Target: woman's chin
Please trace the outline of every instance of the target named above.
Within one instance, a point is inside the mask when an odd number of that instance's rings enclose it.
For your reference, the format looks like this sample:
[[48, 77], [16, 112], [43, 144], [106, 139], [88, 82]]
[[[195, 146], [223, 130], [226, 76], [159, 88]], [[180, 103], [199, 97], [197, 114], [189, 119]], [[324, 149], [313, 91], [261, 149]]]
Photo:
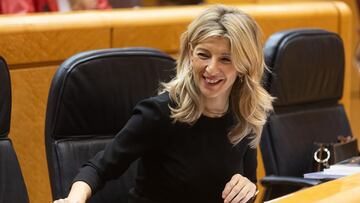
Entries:
[[213, 88], [207, 88], [203, 87], [201, 88], [200, 88], [202, 95], [206, 98], [216, 98], [219, 94], [219, 90], [216, 88], [217, 89]]

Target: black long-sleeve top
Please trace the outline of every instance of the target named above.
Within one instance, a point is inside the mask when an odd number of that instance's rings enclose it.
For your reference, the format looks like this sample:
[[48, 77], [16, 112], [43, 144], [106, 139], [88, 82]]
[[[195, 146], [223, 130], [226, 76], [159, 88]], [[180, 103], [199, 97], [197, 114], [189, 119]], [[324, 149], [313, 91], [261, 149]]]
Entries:
[[239, 173], [255, 183], [257, 162], [256, 157], [256, 149], [250, 148], [248, 144], [251, 140], [247, 137], [236, 145], [230, 143], [227, 136], [236, 121], [230, 112], [219, 118], [213, 118], [202, 116], [192, 125], [177, 122], [173, 124], [170, 114], [171, 101], [167, 92], [160, 95], [144, 100], [135, 106], [132, 116], [122, 130], [118, 133], [113, 141], [106, 146], [105, 150], [100, 152], [81, 168], [74, 181], [82, 180], [89, 184], [93, 193], [99, 189], [105, 181], [116, 178], [122, 174], [134, 160], [141, 157], [140, 162], [141, 170], [138, 171], [135, 188], [131, 191], [134, 198], [140, 197], [156, 203], [175, 202], [195, 202], [218, 203], [223, 202], [221, 195], [226, 183], [230, 180], [233, 175]]

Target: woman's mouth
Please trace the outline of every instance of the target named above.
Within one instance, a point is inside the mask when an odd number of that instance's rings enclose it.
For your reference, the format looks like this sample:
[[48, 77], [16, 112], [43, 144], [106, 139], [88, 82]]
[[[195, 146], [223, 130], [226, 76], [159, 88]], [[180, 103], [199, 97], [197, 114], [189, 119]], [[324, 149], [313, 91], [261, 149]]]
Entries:
[[204, 76], [203, 77], [203, 78], [207, 84], [214, 85], [218, 84], [222, 81], [224, 80], [220, 78], [208, 78]]

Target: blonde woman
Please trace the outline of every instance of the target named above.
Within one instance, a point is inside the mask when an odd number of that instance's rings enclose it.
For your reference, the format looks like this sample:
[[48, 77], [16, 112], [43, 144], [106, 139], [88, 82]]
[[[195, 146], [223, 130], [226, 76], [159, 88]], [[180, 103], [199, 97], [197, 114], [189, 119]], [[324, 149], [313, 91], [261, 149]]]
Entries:
[[143, 202], [150, 203], [190, 203], [194, 202], [215, 203], [224, 202], [238, 203], [247, 202], [256, 195], [256, 149], [267, 114], [272, 108], [272, 98], [262, 87], [260, 83], [265, 66], [263, 56], [260, 29], [254, 20], [244, 13], [234, 8], [222, 6], [213, 6], [202, 12], [189, 26], [186, 32], [182, 35], [180, 56], [178, 60], [176, 77], [170, 82], [163, 85], [163, 91], [157, 96], [144, 100], [137, 105], [130, 120], [103, 152], [99, 153], [82, 168], [75, 179], [68, 198], [54, 202], [84, 203], [105, 181], [120, 174], [136, 159], [142, 156], [141, 163], [142, 167], [134, 189], [130, 191], [131, 198], [128, 202], [137, 203]]

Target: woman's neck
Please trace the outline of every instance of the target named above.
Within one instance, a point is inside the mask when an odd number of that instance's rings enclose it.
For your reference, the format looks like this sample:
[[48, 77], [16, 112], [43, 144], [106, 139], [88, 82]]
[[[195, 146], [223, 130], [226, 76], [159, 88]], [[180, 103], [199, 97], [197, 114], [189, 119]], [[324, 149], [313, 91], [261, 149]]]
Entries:
[[222, 117], [228, 110], [229, 105], [229, 101], [228, 100], [220, 99], [204, 99], [204, 107], [203, 114], [209, 117]]

